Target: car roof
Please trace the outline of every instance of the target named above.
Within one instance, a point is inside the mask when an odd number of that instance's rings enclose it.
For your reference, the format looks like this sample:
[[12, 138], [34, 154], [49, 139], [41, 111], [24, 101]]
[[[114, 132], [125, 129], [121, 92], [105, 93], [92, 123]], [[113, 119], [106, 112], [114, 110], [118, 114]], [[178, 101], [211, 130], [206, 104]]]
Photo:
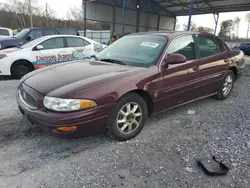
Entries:
[[213, 34], [204, 32], [200, 32], [184, 31], [155, 31], [151, 32], [143, 32], [131, 34], [132, 35], [155, 35], [164, 36], [168, 36], [168, 38], [174, 38], [181, 35], [192, 34], [203, 34], [207, 35], [214, 36]]
[[99, 43], [89, 38], [83, 36], [73, 35], [65, 35], [59, 34], [57, 35], [49, 35], [41, 37], [40, 38], [42, 41], [53, 38], [62, 37], [71, 37], [72, 39], [72, 37], [85, 39], [87, 41], [91, 43]]
[[10, 28], [0, 27], [0, 29], [11, 30]]
[[75, 35], [66, 35], [58, 34], [56, 35], [49, 35], [41, 37], [41, 38], [46, 39], [54, 38], [55, 37], [73, 37], [80, 38], [78, 37], [82, 38], [86, 38], [86, 37]]

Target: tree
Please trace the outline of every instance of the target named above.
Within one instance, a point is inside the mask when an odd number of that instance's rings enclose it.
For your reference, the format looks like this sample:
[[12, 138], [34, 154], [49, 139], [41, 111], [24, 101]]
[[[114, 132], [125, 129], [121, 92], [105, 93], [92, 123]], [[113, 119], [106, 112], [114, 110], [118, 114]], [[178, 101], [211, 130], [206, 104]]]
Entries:
[[247, 13], [245, 17], [246, 22], [248, 23], [247, 34], [247, 38], [248, 40], [248, 36], [250, 27], [250, 13]]
[[239, 37], [238, 34], [239, 30], [239, 26], [241, 19], [238, 17], [236, 17], [234, 21], [234, 26], [236, 26], [236, 36]]
[[[197, 31], [196, 24], [192, 22], [191, 21], [190, 30], [191, 31]], [[187, 24], [183, 24], [183, 28], [186, 32], [188, 29], [188, 25]]]
[[69, 21], [70, 20], [76, 21], [80, 23], [83, 23], [83, 12], [82, 8], [76, 7], [77, 6], [73, 7], [70, 7], [67, 13], [67, 17]]
[[201, 27], [197, 27], [197, 31], [201, 32], [214, 33], [214, 30], [212, 28], [200, 26]]
[[233, 20], [226, 20], [222, 22], [220, 28], [219, 36], [225, 40], [225, 39], [229, 39], [231, 36], [232, 29], [233, 27]]

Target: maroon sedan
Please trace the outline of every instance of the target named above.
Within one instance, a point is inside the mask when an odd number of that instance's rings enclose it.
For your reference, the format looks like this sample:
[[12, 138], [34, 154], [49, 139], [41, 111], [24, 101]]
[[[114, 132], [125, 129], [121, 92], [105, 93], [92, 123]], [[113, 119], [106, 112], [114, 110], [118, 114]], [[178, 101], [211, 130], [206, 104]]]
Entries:
[[221, 40], [215, 36], [210, 34], [190, 32], [154, 32], [150, 33], [141, 33], [125, 36], [103, 50], [89, 61], [83, 60], [56, 65], [29, 73], [21, 79], [17, 94], [17, 100], [21, 111], [32, 122], [57, 135], [82, 136], [100, 132], [106, 132], [116, 140], [126, 140], [135, 137], [142, 129], [149, 115], [182, 105], [205, 97], [214, 96], [221, 100], [228, 98], [233, 88], [235, 81], [243, 70], [245, 66], [243, 53], [238, 50], [232, 50]]

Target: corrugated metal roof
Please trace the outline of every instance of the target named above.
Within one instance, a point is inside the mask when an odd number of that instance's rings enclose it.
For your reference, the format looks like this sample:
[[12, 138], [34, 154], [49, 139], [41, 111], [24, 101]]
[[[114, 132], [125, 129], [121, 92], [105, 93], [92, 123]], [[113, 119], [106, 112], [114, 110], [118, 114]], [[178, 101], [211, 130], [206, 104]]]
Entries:
[[[228, 12], [245, 11], [249, 11], [250, 9], [250, 0], [194, 0], [193, 15], [202, 14], [213, 13]], [[189, 14], [190, 0], [152, 0], [159, 5], [164, 9], [170, 13], [175, 15], [178, 16], [188, 15]]]

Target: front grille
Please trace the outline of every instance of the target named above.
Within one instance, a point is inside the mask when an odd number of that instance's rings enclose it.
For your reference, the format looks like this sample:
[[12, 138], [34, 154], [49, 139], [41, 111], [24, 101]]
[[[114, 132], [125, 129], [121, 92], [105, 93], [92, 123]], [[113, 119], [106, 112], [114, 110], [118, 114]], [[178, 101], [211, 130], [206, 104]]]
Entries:
[[19, 89], [19, 96], [22, 102], [27, 106], [32, 109], [37, 109], [38, 106], [37, 103], [36, 99], [25, 91], [21, 89]]

